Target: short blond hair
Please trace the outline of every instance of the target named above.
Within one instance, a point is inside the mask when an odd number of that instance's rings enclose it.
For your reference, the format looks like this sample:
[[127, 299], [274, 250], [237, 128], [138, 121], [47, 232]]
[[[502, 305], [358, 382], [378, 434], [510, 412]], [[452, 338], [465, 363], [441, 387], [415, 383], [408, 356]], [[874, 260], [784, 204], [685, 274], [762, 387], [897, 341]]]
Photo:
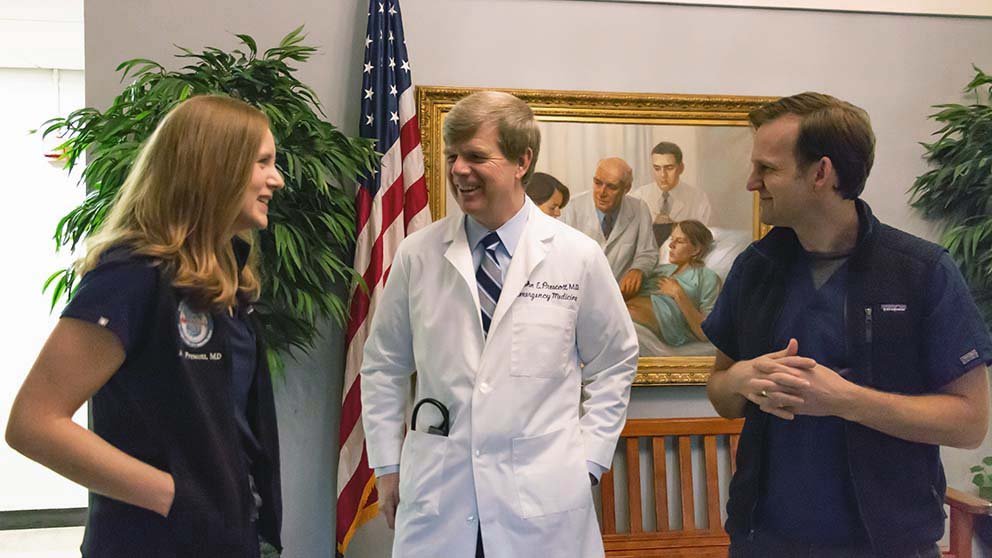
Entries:
[[492, 123], [497, 126], [499, 147], [503, 156], [512, 161], [517, 161], [530, 149], [532, 153], [531, 163], [524, 176], [522, 182], [527, 183], [534, 172], [540, 148], [540, 132], [533, 111], [524, 101], [508, 93], [493, 91], [480, 91], [463, 98], [455, 104], [445, 118], [443, 126], [443, 138], [446, 145], [450, 146], [470, 140], [484, 124]]
[[240, 271], [230, 244], [232, 234], [261, 144], [270, 123], [262, 112], [242, 101], [219, 95], [193, 97], [177, 105], [162, 120], [143, 146], [100, 230], [89, 239], [87, 256], [76, 266], [82, 274], [96, 267], [104, 251], [117, 246], [126, 246], [135, 253], [154, 257], [170, 272], [173, 286], [188, 290], [191, 303], [199, 307], [234, 306], [239, 292], [251, 300], [257, 298], [261, 287], [252, 261]]

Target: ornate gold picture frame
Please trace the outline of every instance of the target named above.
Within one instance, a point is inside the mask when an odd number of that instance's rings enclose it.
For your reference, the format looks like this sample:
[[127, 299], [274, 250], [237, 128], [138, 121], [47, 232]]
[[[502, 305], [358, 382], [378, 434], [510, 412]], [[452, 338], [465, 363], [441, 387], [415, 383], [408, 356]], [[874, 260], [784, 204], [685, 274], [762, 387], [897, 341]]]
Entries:
[[[617, 155], [628, 161], [633, 170], [634, 186], [649, 189], [652, 182], [652, 145], [659, 140], [682, 145], [684, 183], [696, 183], [709, 197], [712, 207], [710, 224], [718, 247], [722, 241], [725, 249], [718, 255], [717, 274], [723, 277], [734, 257], [751, 241], [767, 232], [758, 219], [758, 197], [746, 191], [751, 135], [746, 114], [775, 97], [651, 94], [517, 89], [498, 89], [513, 94], [530, 104], [542, 127], [542, 144], [535, 169], [557, 176], [572, 192], [572, 197], [590, 189], [597, 159]], [[439, 219], [458, 209], [447, 191], [442, 124], [446, 114], [458, 100], [479, 88], [420, 86], [417, 91], [425, 170], [432, 219]], [[650, 335], [648, 328], [637, 329], [642, 351], [635, 385], [705, 385], [714, 361], [712, 345], [702, 341], [671, 348]], [[660, 259], [667, 254], [663, 240]]]

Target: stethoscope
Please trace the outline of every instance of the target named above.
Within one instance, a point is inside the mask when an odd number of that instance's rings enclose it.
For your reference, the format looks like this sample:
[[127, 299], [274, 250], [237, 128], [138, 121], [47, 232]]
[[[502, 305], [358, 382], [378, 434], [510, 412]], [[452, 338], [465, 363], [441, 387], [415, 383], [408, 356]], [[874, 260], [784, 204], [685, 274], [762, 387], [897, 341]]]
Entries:
[[411, 430], [416, 431], [417, 417], [420, 407], [427, 403], [431, 404], [439, 410], [442, 416], [442, 424], [439, 426], [429, 426], [427, 433], [447, 437], [449, 432], [449, 413], [447, 408], [444, 404], [437, 400], [432, 398], [424, 398], [417, 402], [412, 411], [411, 426]]

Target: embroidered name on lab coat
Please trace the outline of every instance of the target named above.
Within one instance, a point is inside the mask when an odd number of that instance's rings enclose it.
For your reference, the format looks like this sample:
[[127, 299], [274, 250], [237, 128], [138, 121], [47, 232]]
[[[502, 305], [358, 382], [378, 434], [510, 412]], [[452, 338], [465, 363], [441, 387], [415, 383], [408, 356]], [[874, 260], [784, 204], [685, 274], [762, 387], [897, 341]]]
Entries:
[[531, 300], [560, 301], [577, 301], [580, 288], [578, 283], [553, 283], [545, 281], [527, 281], [518, 296], [518, 298], [526, 298]]

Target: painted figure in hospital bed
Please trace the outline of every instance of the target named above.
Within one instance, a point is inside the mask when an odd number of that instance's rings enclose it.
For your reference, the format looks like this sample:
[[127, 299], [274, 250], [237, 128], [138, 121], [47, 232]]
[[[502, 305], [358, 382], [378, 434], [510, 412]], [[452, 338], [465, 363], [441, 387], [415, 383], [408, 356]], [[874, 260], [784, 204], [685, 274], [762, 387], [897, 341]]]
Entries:
[[645, 278], [638, 296], [628, 300], [627, 305], [633, 321], [649, 329], [660, 341], [669, 346], [676, 347], [697, 341], [706, 341], [701, 325], [716, 301], [722, 282], [716, 273], [704, 265], [703, 259], [713, 246], [713, 233], [704, 225], [695, 219], [676, 223], [669, 239], [669, 263], [659, 265], [652, 273]]

